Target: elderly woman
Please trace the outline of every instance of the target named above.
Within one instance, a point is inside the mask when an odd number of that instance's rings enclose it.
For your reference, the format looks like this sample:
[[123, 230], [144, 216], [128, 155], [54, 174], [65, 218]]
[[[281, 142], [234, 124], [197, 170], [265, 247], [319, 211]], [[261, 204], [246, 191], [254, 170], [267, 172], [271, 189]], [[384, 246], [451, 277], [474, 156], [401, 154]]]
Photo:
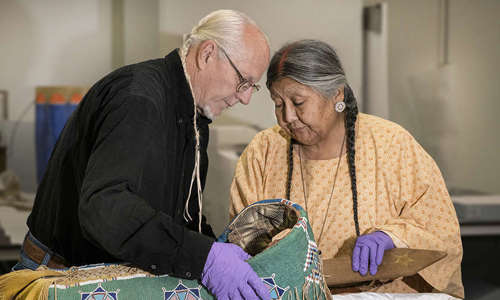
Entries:
[[445, 251], [447, 255], [444, 259], [420, 271], [418, 275], [402, 278], [375, 287], [370, 291], [395, 293], [442, 292], [464, 298], [460, 265], [463, 254], [457, 217], [438, 166], [410, 134], [397, 124], [374, 116], [358, 113], [356, 101], [338, 57], [330, 46], [320, 41], [302, 40], [283, 46], [272, 58], [267, 75], [267, 85], [274, 103], [278, 124], [257, 134], [240, 157], [231, 188], [230, 215], [234, 216], [246, 206], [261, 199], [276, 198], [287, 198], [305, 207], [310, 217], [315, 237], [324, 259], [332, 258], [348, 244], [353, 244], [352, 269], [364, 275], [368, 272], [375, 274], [383, 258], [384, 251], [394, 247], [404, 247]]

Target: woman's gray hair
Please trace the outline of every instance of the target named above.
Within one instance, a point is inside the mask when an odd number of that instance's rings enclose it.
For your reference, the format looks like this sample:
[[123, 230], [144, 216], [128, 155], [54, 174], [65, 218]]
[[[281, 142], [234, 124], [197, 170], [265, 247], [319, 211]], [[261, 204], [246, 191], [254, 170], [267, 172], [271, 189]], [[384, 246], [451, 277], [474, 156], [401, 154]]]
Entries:
[[267, 74], [267, 80], [266, 84], [268, 88], [277, 80], [287, 77], [312, 88], [328, 99], [335, 95], [338, 88], [345, 86], [347, 82], [343, 68], [339, 59], [334, 49], [322, 41], [306, 39], [297, 41], [284, 46], [275, 53], [270, 63]]
[[241, 12], [233, 10], [217, 10], [202, 18], [196, 26], [194, 26], [190, 33], [184, 35], [182, 51], [186, 55], [190, 47], [206, 40], [213, 40], [228, 53], [231, 53], [232, 57], [238, 57], [243, 43], [242, 42], [243, 32], [245, 25], [252, 25], [257, 27], [256, 23], [246, 15]]

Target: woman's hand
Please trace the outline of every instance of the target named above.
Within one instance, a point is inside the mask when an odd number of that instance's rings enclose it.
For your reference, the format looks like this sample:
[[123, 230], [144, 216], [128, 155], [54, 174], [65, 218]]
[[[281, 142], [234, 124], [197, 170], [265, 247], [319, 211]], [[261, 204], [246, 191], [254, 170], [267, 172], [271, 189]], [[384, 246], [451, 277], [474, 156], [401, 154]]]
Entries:
[[379, 266], [382, 262], [384, 251], [395, 247], [393, 241], [388, 235], [381, 231], [377, 231], [372, 233], [364, 235], [358, 237], [355, 244], [352, 257], [352, 267], [353, 271], [358, 272], [362, 275], [366, 275], [369, 266], [371, 275], [375, 275]]

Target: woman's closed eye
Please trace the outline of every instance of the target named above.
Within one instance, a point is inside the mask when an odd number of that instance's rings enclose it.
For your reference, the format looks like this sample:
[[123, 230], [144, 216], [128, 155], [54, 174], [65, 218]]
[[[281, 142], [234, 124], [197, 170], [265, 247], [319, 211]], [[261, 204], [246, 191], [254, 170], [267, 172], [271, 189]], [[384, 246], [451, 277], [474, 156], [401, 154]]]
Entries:
[[299, 106], [303, 104], [305, 102], [304, 99], [299, 99], [296, 98], [292, 99], [292, 101], [294, 105], [295, 106]]

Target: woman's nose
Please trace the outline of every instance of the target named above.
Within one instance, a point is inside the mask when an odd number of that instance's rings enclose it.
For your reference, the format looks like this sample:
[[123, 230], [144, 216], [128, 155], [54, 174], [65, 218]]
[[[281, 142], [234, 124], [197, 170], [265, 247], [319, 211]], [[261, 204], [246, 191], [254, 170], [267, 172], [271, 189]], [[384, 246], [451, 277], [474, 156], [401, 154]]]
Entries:
[[287, 105], [285, 104], [284, 114], [284, 118], [285, 122], [290, 123], [291, 123], [297, 120], [297, 117], [295, 109], [293, 106], [294, 105]]

